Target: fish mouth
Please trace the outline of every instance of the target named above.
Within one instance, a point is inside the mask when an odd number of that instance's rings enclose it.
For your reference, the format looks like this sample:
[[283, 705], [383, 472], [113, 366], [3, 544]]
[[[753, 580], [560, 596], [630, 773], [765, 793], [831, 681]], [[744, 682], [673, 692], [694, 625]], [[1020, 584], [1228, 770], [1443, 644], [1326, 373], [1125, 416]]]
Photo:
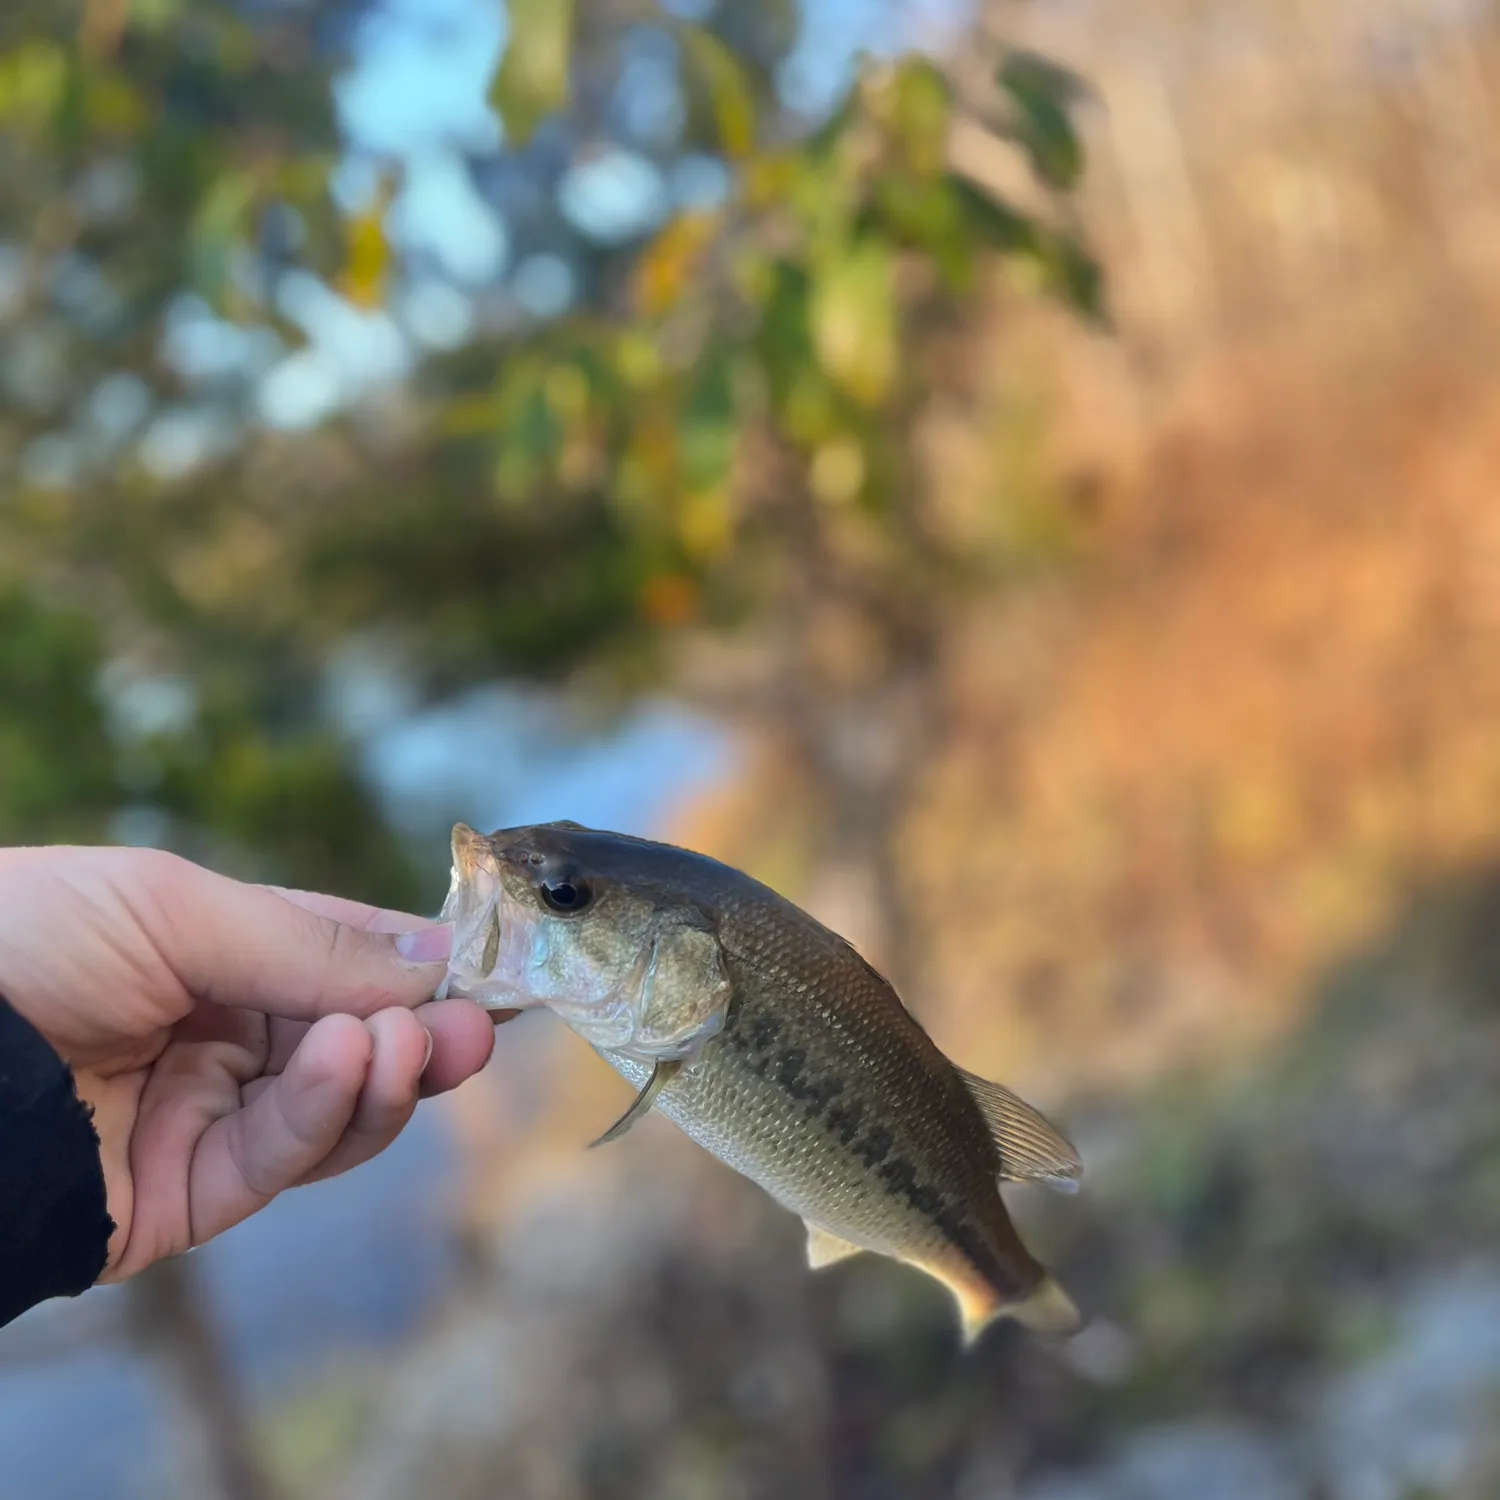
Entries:
[[455, 878], [467, 880], [473, 876], [482, 866], [493, 863], [489, 840], [467, 824], [460, 822], [454, 825], [451, 836], [451, 857]]
[[490, 842], [466, 824], [456, 824], [452, 836], [452, 869], [449, 891], [438, 920], [454, 926], [452, 952], [444, 978], [436, 993], [436, 998], [468, 998], [490, 1009], [513, 1009], [528, 1003], [499, 972], [507, 932], [514, 924], [506, 920], [507, 899]]

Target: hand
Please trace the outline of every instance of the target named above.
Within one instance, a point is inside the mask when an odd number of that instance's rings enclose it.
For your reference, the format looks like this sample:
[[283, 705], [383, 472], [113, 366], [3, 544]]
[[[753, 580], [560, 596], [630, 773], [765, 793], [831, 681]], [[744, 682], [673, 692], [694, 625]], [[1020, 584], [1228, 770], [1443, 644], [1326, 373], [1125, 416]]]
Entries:
[[0, 992], [42, 1032], [73, 1068], [81, 1097], [92, 1106], [101, 1144], [109, 1211], [116, 1223], [104, 1280], [120, 1279], [211, 1238], [258, 1210], [285, 1189], [345, 1171], [384, 1150], [410, 1118], [419, 1096], [450, 1089], [485, 1065], [494, 1043], [491, 1019], [467, 1000], [430, 1001], [443, 975], [452, 933], [419, 918], [329, 896], [240, 884], [158, 850], [41, 848], [0, 850]]

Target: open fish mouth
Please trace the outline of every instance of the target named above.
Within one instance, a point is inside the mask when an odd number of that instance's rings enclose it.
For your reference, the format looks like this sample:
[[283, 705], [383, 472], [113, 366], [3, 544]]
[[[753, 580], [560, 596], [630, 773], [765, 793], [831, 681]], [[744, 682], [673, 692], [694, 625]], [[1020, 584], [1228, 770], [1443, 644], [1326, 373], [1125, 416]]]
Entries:
[[452, 957], [436, 998], [465, 997], [489, 1009], [512, 1009], [536, 1003], [516, 986], [515, 977], [501, 961], [505, 953], [507, 936], [515, 938], [516, 919], [507, 912], [508, 902], [497, 870], [482, 837], [461, 823], [454, 830], [452, 841], [452, 875], [448, 894], [438, 919], [454, 926]]

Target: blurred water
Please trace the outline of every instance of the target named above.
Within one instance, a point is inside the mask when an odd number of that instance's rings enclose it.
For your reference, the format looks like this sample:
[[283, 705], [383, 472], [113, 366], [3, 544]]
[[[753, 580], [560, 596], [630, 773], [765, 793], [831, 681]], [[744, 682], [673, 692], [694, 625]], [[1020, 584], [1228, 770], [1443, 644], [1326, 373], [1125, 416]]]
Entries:
[[[291, 1194], [193, 1255], [237, 1375], [256, 1399], [283, 1396], [336, 1361], [399, 1344], [435, 1305], [457, 1263], [444, 1212], [444, 1196], [454, 1186], [450, 1145], [439, 1112], [428, 1107], [385, 1155], [339, 1179]], [[372, 725], [364, 764], [402, 826], [446, 847], [446, 818], [460, 815], [485, 828], [562, 816], [633, 832], [651, 832], [676, 796], [724, 770], [729, 746], [714, 728], [674, 708], [650, 705], [600, 733], [571, 732], [556, 703], [490, 689], [424, 712]], [[121, 1289], [104, 1286], [71, 1303], [49, 1304], [20, 1319], [0, 1340], [0, 1496], [34, 1500], [160, 1500], [171, 1491], [158, 1438], [161, 1397], [148, 1367], [119, 1339], [105, 1336], [120, 1315]], [[492, 1067], [517, 1079], [505, 1095], [525, 1111], [527, 1060], [546, 1039], [527, 1019], [508, 1027]]]

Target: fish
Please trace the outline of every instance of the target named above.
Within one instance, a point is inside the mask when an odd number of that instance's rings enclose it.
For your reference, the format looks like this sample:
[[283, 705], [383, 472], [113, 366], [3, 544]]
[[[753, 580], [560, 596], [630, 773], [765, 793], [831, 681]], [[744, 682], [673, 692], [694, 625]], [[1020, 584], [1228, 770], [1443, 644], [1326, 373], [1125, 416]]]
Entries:
[[595, 1144], [617, 1139], [653, 1108], [805, 1222], [809, 1265], [821, 1269], [865, 1250], [915, 1266], [946, 1286], [956, 1302], [966, 1344], [1002, 1317], [1055, 1337], [1074, 1332], [1082, 1320], [1070, 1298], [1021, 1242], [1000, 1192], [1001, 1181], [1040, 1183], [1064, 1191], [1076, 1191], [1084, 1168], [1076, 1150], [1048, 1120], [1006, 1088], [967, 1072], [941, 1052], [882, 975], [849, 943], [789, 900], [738, 869], [682, 848], [563, 821], [479, 833], [461, 822], [453, 829], [451, 885], [439, 919], [454, 924], [453, 951], [441, 994], [467, 997], [493, 1010], [548, 1008], [639, 1090], [629, 1110]]

